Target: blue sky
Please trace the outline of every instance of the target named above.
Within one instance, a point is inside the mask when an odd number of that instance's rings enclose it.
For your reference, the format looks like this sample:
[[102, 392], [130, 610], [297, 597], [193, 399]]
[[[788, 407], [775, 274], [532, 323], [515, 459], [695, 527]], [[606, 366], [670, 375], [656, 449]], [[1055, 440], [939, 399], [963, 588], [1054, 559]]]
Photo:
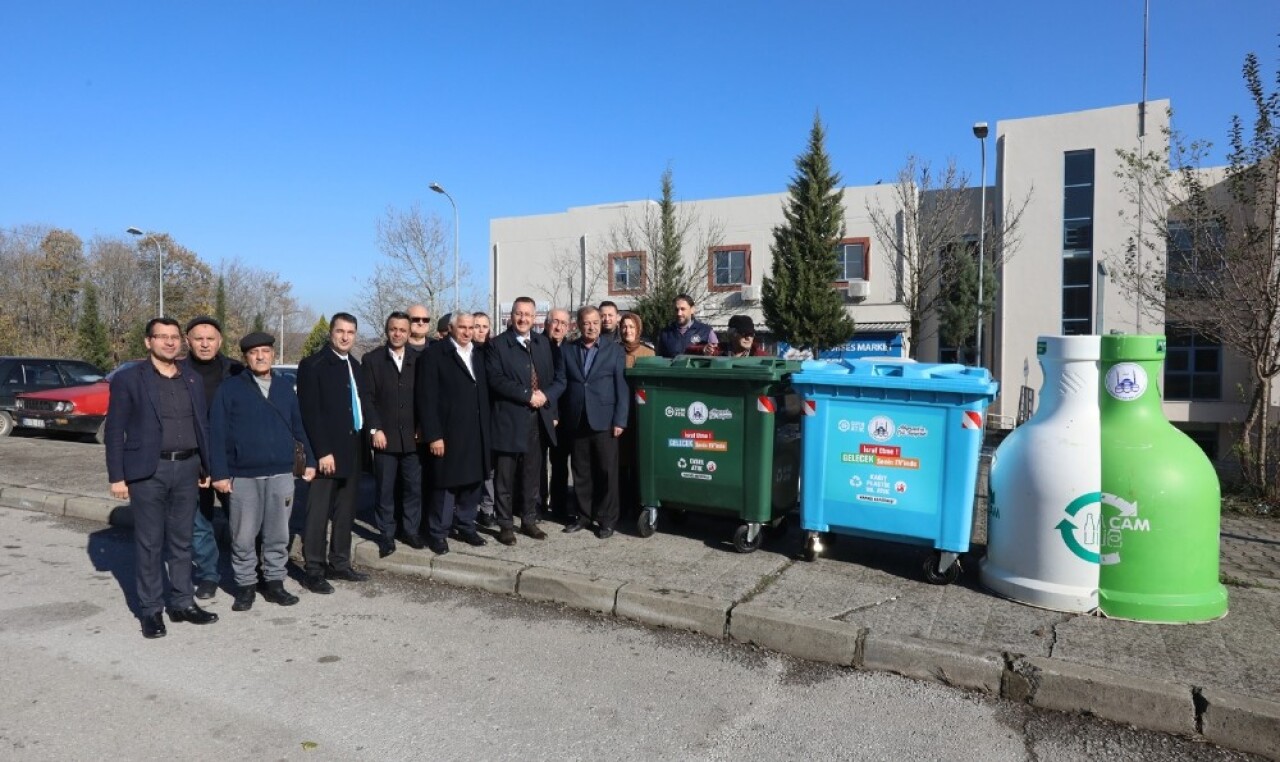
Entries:
[[[662, 170], [671, 165], [680, 199], [783, 192], [817, 108], [828, 126], [828, 152], [848, 185], [890, 181], [909, 153], [940, 161], [955, 156], [976, 175], [979, 155], [971, 124], [1135, 102], [1141, 95], [1142, 0], [946, 2], [726, 1], [422, 2], [299, 0], [9, 2], [0, 5], [0, 229], [33, 222], [70, 228], [83, 237], [120, 234], [130, 225], [168, 233], [211, 263], [236, 258], [281, 272], [303, 302], [325, 315], [347, 307], [376, 260], [375, 224], [388, 208], [419, 204], [451, 225], [452, 208], [427, 186], [439, 181], [459, 203], [462, 252], [482, 285], [487, 273], [488, 221], [495, 217], [557, 212], [574, 206], [654, 197]], [[1273, 0], [1151, 0], [1149, 98], [1172, 98], [1177, 127], [1223, 145], [1230, 114], [1249, 112], [1239, 72], [1246, 51], [1258, 53], [1272, 87], [1280, 42], [1280, 4]]]

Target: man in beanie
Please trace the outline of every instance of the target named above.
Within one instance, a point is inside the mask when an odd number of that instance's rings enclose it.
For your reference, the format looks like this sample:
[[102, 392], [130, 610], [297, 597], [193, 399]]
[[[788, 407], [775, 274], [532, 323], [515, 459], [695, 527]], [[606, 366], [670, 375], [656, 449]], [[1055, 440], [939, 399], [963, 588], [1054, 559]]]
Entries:
[[220, 386], [210, 411], [210, 467], [214, 490], [235, 497], [230, 512], [232, 539], [232, 566], [236, 588], [232, 611], [250, 610], [256, 597], [257, 565], [256, 539], [261, 532], [262, 540], [263, 597], [270, 602], [289, 607], [299, 600], [284, 588], [290, 535], [289, 521], [293, 506], [295, 441], [301, 443], [306, 452], [305, 481], [314, 478], [316, 461], [303, 426], [298, 399], [290, 382], [272, 373], [274, 336], [256, 331], [242, 338], [240, 345], [248, 370]]
[[[207, 402], [210, 406], [222, 381], [242, 373], [244, 365], [221, 354], [223, 339], [220, 323], [211, 316], [201, 315], [191, 319], [185, 326], [185, 333], [188, 355], [180, 364], [184, 371], [191, 371], [202, 381]], [[195, 597], [202, 600], [214, 598], [219, 582], [219, 551], [214, 528], [215, 506], [215, 495], [221, 503], [224, 512], [229, 511], [228, 495], [219, 495], [210, 487], [200, 488], [198, 508], [195, 515], [192, 538], [192, 557], [194, 569]]]
[[733, 315], [728, 322], [729, 341], [725, 343], [722, 352], [723, 356], [732, 357], [743, 357], [766, 356], [763, 346], [755, 341], [756, 331], [751, 317], [747, 315]]

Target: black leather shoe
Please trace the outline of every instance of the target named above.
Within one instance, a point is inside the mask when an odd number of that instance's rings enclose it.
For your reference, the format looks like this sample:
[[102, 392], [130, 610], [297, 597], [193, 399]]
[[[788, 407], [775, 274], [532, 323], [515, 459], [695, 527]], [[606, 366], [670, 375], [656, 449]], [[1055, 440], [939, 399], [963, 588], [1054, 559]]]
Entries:
[[613, 536], [616, 531], [612, 528], [602, 527], [597, 530], [596, 534], [599, 539], [607, 539]]
[[476, 518], [477, 525], [484, 527], [491, 527], [495, 525], [495, 521], [492, 515], [483, 512], [479, 512]]
[[383, 539], [379, 541], [379, 558], [386, 558], [395, 552], [397, 548], [394, 540]]
[[326, 570], [325, 575], [327, 579], [335, 580], [341, 580], [351, 582], [362, 582], [368, 580], [368, 575], [356, 571], [350, 568], [339, 570], [331, 567]]
[[401, 539], [405, 544], [414, 549], [420, 550], [428, 546], [421, 536], [417, 534], [403, 535]]
[[514, 546], [517, 541], [513, 527], [504, 527], [500, 529], [497, 539], [499, 543], [508, 546]]
[[449, 548], [447, 540], [437, 540], [431, 539], [427, 541], [427, 546], [431, 551], [437, 555], [443, 555], [449, 553]]
[[171, 621], [176, 623], [183, 622], [200, 625], [210, 624], [218, 621], [218, 615], [212, 612], [202, 609], [194, 603], [185, 609], [169, 610], [168, 614]]
[[245, 586], [238, 589], [232, 606], [232, 610], [237, 612], [250, 610], [256, 598], [256, 586]]
[[201, 580], [195, 585], [194, 597], [201, 600], [213, 599], [218, 588], [218, 580]]
[[487, 545], [487, 541], [477, 533], [473, 532], [469, 533], [459, 533], [459, 540], [473, 547], [479, 547]]
[[540, 540], [545, 540], [547, 536], [544, 531], [538, 528], [536, 524], [523, 524], [521, 528], [521, 533], [533, 539]]
[[575, 533], [584, 529], [588, 526], [580, 521], [574, 521], [563, 528], [562, 533]]
[[320, 594], [330, 594], [334, 592], [333, 586], [325, 579], [323, 575], [315, 574], [309, 574], [304, 579], [302, 583], [303, 587], [313, 593]]
[[299, 602], [299, 598], [287, 591], [284, 587], [284, 582], [282, 581], [271, 581], [266, 583], [266, 587], [262, 593], [264, 600], [282, 606], [291, 606]]
[[165, 637], [167, 633], [166, 626], [161, 612], [157, 612], [153, 614], [141, 617], [142, 635], [148, 639], [155, 639]]

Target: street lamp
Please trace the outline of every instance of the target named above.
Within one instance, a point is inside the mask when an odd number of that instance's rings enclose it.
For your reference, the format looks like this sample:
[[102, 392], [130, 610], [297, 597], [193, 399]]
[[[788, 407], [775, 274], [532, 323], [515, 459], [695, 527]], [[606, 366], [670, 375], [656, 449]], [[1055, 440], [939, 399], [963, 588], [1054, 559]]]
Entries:
[[[151, 238], [156, 247], [158, 255], [158, 282], [159, 286], [158, 291], [159, 296], [158, 301], [158, 317], [164, 317], [164, 299], [163, 276], [163, 252], [157, 237], [152, 233], [146, 233]], [[130, 227], [125, 231], [129, 234], [137, 236], [144, 236], [143, 231], [135, 227]]]
[[984, 366], [983, 359], [983, 314], [984, 292], [985, 238], [986, 206], [986, 169], [985, 141], [988, 135], [988, 126], [986, 122], [978, 122], [973, 125], [973, 134], [980, 141], [981, 149], [981, 191], [978, 274], [978, 289], [976, 351], [977, 363], [980, 367]]
[[454, 214], [454, 233], [455, 253], [454, 284], [455, 288], [454, 313], [458, 312], [460, 308], [460, 304], [459, 255], [459, 224], [458, 211], [456, 203], [452, 196], [438, 183], [431, 183], [429, 187], [433, 191], [445, 195], [449, 200], [453, 208]]

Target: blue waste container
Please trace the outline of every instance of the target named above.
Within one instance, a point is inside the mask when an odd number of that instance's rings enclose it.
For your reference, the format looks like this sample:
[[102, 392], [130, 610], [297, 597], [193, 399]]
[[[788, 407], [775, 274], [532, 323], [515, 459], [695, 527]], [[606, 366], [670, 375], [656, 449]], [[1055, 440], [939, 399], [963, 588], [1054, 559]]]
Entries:
[[975, 489], [987, 405], [996, 397], [998, 386], [987, 370], [955, 364], [930, 364], [890, 359], [807, 361], [791, 380], [803, 400], [801, 518], [807, 532], [804, 558], [812, 561], [822, 552], [821, 533], [843, 534], [933, 547], [924, 564], [925, 578], [936, 585], [953, 582], [959, 574], [958, 556], [969, 550]]

